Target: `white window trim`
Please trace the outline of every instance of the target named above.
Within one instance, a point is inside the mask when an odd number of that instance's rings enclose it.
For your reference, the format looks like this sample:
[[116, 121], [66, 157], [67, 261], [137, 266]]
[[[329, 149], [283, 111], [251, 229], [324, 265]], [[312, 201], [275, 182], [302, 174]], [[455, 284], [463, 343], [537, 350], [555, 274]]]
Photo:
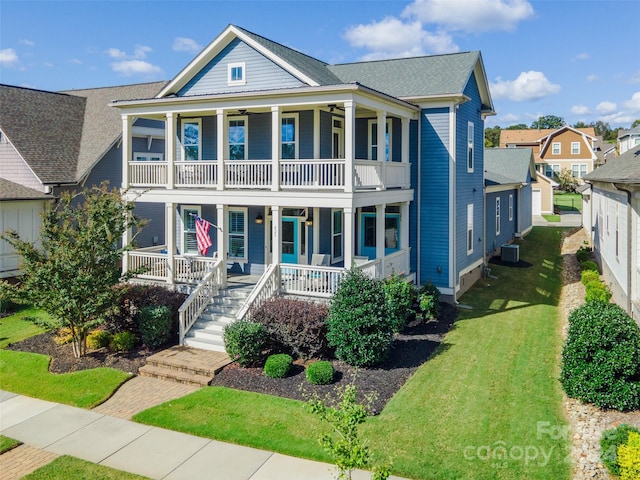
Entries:
[[[378, 157], [377, 161], [380, 161], [380, 150], [377, 144], [377, 135], [373, 139], [372, 130], [372, 125], [373, 125], [378, 123], [377, 119], [368, 119], [368, 146], [367, 157], [369, 160], [373, 160], [372, 149], [374, 147], [378, 148]], [[389, 148], [389, 158], [385, 158], [385, 161], [392, 161], [392, 154], [393, 150], [392, 139], [392, 127], [393, 123], [391, 118], [387, 118], [386, 123], [388, 132], [384, 133], [388, 135], [389, 143], [388, 150]]]
[[[545, 164], [548, 166], [552, 173], [552, 177], [553, 175], [557, 175], [560, 173], [561, 169], [561, 165], [559, 164]], [[546, 171], [546, 166], [545, 169], [543, 173], [547, 176]], [[556, 167], [558, 168], [553, 168]]]
[[185, 125], [188, 124], [194, 124], [194, 123], [198, 125], [198, 142], [197, 146], [198, 150], [198, 160], [202, 160], [202, 118], [183, 118], [181, 124], [181, 157], [183, 161], [187, 161], [186, 156], [185, 147], [194, 145], [185, 145]]
[[509, 221], [513, 221], [514, 203], [513, 194], [510, 194], [509, 197], [509, 203], [508, 207], [509, 213]]
[[230, 160], [230, 148], [232, 144], [229, 141], [230, 122], [234, 121], [238, 121], [240, 120], [244, 121], [245, 136], [244, 140], [244, 160], [248, 160], [248, 137], [249, 133], [248, 124], [248, 116], [233, 116], [228, 117], [227, 121], [226, 144], [226, 157]]
[[[281, 121], [280, 144], [280, 155], [282, 158], [282, 144], [283, 146], [282, 137], [282, 121], [287, 118], [292, 118], [295, 120], [294, 129], [294, 144], [295, 150], [294, 159], [299, 159], [299, 113], [288, 113], [283, 115], [282, 113], [280, 123]], [[245, 137], [246, 135], [246, 129], [245, 131]]]
[[[248, 260], [248, 248], [249, 244], [248, 239], [248, 207], [229, 207], [227, 215], [229, 216], [228, 223], [229, 227], [229, 231], [226, 238], [227, 244], [228, 259], [240, 263], [246, 263]], [[232, 212], [242, 212], [244, 220], [243, 230], [242, 234], [244, 239], [244, 257], [231, 256], [231, 247], [230, 242], [232, 234], [230, 230], [230, 216]], [[232, 235], [238, 235], [240, 234], [234, 233]]]
[[[199, 252], [196, 245], [195, 251], [188, 251], [187, 248], [186, 234], [190, 232], [184, 227], [187, 223], [188, 218], [186, 217], [187, 213], [187, 210], [196, 211], [198, 216], [201, 216], [201, 206], [197, 205], [182, 205], [181, 218], [182, 216], [181, 229], [181, 238], [182, 240], [181, 251], [183, 255], [195, 255], [199, 254]], [[195, 229], [191, 232], [195, 234]]]
[[[236, 62], [234, 63], [230, 63], [227, 68], [228, 70], [228, 85], [232, 86], [233, 85], [244, 85], [247, 83], [246, 78], [247, 74], [246, 69], [246, 62]], [[232, 73], [235, 68], [242, 68], [242, 80], [232, 80]]]
[[474, 239], [473, 218], [474, 204], [468, 204], [467, 207], [467, 255], [471, 255], [473, 252]]
[[[344, 219], [345, 221], [343, 209], [331, 209], [331, 262], [334, 263], [344, 260]], [[335, 256], [334, 247], [334, 237], [339, 236], [342, 238], [342, 256]], [[342, 217], [342, 231], [338, 234], [335, 233], [334, 218], [335, 212], [339, 212]]]
[[[561, 155], [561, 143], [559, 142], [553, 142], [552, 145], [552, 155]], [[557, 152], [556, 150], [557, 147]]]
[[617, 201], [615, 204], [615, 253], [616, 259], [619, 263], [620, 241], [620, 227], [619, 223], [620, 211], [620, 205]]
[[[134, 152], [133, 155], [134, 161], [164, 161], [164, 153], [146, 152]], [[151, 158], [156, 157], [158, 158]]]
[[468, 122], [467, 137], [467, 156], [466, 160], [468, 173], [473, 173], [475, 164], [475, 150], [474, 146], [475, 128], [473, 122]]
[[580, 142], [571, 142], [571, 153], [572, 155], [576, 155], [580, 154], [580, 150], [581, 150], [580, 146]]
[[[571, 167], [572, 176], [576, 178], [582, 178], [583, 175], [582, 168], [580, 167], [584, 167], [584, 175], [588, 174], [587, 173], [588, 165], [585, 163], [580, 163], [578, 164], [572, 164]], [[574, 167], [577, 167], [577, 171], [578, 175], [575, 175], [574, 171]]]
[[496, 236], [500, 234], [501, 228], [501, 210], [500, 212], [501, 205], [501, 201], [500, 197], [496, 197], [496, 211], [495, 209], [496, 216]]

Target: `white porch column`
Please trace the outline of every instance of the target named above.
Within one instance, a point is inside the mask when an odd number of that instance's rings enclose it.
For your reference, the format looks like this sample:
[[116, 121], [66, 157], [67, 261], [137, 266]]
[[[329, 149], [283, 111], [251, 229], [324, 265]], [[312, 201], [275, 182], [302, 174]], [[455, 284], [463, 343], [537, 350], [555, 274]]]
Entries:
[[353, 207], [344, 207], [344, 262], [345, 268], [351, 268], [353, 263], [354, 249], [354, 226], [355, 216]]
[[168, 276], [166, 280], [169, 284], [174, 284], [174, 258], [176, 251], [176, 203], [165, 203], [165, 222], [166, 226], [165, 237], [166, 235], [165, 241], [167, 248], [167, 268]]
[[314, 115], [313, 120], [313, 159], [320, 159], [320, 110], [318, 107], [314, 107], [313, 114]]
[[278, 106], [271, 107], [272, 119], [272, 191], [276, 191], [280, 190], [280, 144], [281, 132], [280, 111]]
[[[121, 270], [123, 275], [127, 273], [128, 269], [129, 251], [124, 251], [122, 255], [122, 261]], [[132, 236], [132, 228], [125, 228], [122, 237], [122, 245], [124, 246], [128, 245], [131, 240]]]
[[174, 112], [167, 112], [166, 117], [166, 131], [165, 138], [166, 151], [165, 153], [167, 161], [167, 189], [173, 189], [175, 184], [174, 165], [176, 154], [176, 132], [177, 124], [176, 117]]
[[376, 258], [381, 260], [381, 272], [385, 272], [385, 220], [386, 204], [380, 204], [376, 206]]
[[123, 129], [122, 138], [122, 181], [121, 186], [123, 190], [129, 189], [129, 162], [132, 161], [132, 147], [131, 128], [132, 126], [131, 117], [123, 114], [121, 117], [122, 121], [122, 131]]
[[272, 213], [272, 229], [271, 233], [272, 237], [272, 263], [277, 263], [278, 265], [281, 261], [281, 243], [280, 238], [281, 226], [280, 207], [274, 205], [271, 207]]
[[406, 166], [409, 162], [410, 158], [409, 154], [410, 144], [410, 119], [407, 117], [401, 117], [401, 136], [402, 140], [401, 147], [401, 161], [405, 166], [404, 183], [403, 188], [411, 188], [410, 173], [410, 167]]
[[[386, 151], [386, 131], [387, 127], [386, 122], [386, 111], [377, 111], [377, 160], [381, 162], [380, 169], [380, 178], [381, 184], [379, 188], [383, 190], [386, 188], [386, 164], [387, 160]], [[389, 160], [391, 160], [392, 153], [389, 151]]]
[[216, 210], [217, 214], [216, 223], [218, 225], [216, 242], [217, 244], [217, 250], [218, 258], [222, 259], [223, 263], [222, 287], [227, 287], [226, 262], [228, 252], [227, 245], [226, 233], [228, 230], [228, 208], [226, 205], [216, 204]]
[[311, 252], [315, 254], [319, 253], [320, 235], [320, 208], [314, 206], [313, 211], [313, 252]]
[[224, 190], [225, 180], [225, 167], [224, 163], [227, 138], [225, 129], [226, 121], [226, 112], [222, 109], [216, 109], [216, 115], [217, 153], [216, 155], [217, 159], [217, 190]]
[[403, 271], [408, 274], [410, 270], [410, 262], [409, 239], [409, 222], [410, 224], [409, 210], [410, 202], [402, 202], [400, 209], [400, 249], [406, 251], [405, 262], [402, 268]]
[[355, 150], [355, 143], [354, 139], [355, 131], [355, 106], [353, 101], [344, 101], [345, 115], [345, 192], [350, 193], [354, 191]]

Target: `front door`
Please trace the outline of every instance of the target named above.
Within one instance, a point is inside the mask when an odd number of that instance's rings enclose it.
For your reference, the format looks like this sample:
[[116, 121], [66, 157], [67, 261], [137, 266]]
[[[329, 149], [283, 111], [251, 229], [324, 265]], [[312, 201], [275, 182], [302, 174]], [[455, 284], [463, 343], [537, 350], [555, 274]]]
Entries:
[[295, 217], [283, 217], [282, 220], [281, 245], [282, 259], [282, 263], [298, 264], [298, 229], [299, 219]]

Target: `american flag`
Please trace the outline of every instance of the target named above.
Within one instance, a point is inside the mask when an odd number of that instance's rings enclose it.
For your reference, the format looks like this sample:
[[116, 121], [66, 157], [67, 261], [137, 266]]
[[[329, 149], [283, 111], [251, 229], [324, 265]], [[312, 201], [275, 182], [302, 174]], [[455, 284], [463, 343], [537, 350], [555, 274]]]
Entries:
[[212, 224], [198, 216], [196, 218], [196, 234], [198, 251], [199, 251], [201, 255], [207, 255], [208, 248], [212, 246], [212, 242], [209, 235], [209, 230]]

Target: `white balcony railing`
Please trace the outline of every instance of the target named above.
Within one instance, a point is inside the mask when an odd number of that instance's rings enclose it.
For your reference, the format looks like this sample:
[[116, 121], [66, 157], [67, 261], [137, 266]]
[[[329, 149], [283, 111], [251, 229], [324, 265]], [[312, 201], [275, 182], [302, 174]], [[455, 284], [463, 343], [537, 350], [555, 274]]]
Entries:
[[169, 265], [167, 253], [160, 253], [141, 249], [127, 252], [127, 267], [129, 271], [138, 271], [137, 278], [157, 281], [193, 284], [199, 283], [210, 270], [216, 261], [216, 259], [209, 257], [185, 256], [174, 256], [173, 267], [173, 276], [169, 270]]
[[[298, 159], [296, 160], [280, 160], [279, 165], [280, 174], [274, 178], [273, 171], [274, 163], [270, 160], [224, 160], [223, 184], [225, 189], [256, 189], [323, 190], [342, 190], [346, 188], [346, 172], [348, 167], [345, 159]], [[397, 162], [383, 162], [367, 160], [354, 160], [354, 189], [363, 189], [408, 188], [410, 184], [410, 164]], [[178, 161], [173, 164], [173, 186], [180, 188], [218, 188], [218, 161]], [[131, 161], [129, 165], [129, 186], [138, 187], [169, 187], [168, 163], [164, 161]]]

